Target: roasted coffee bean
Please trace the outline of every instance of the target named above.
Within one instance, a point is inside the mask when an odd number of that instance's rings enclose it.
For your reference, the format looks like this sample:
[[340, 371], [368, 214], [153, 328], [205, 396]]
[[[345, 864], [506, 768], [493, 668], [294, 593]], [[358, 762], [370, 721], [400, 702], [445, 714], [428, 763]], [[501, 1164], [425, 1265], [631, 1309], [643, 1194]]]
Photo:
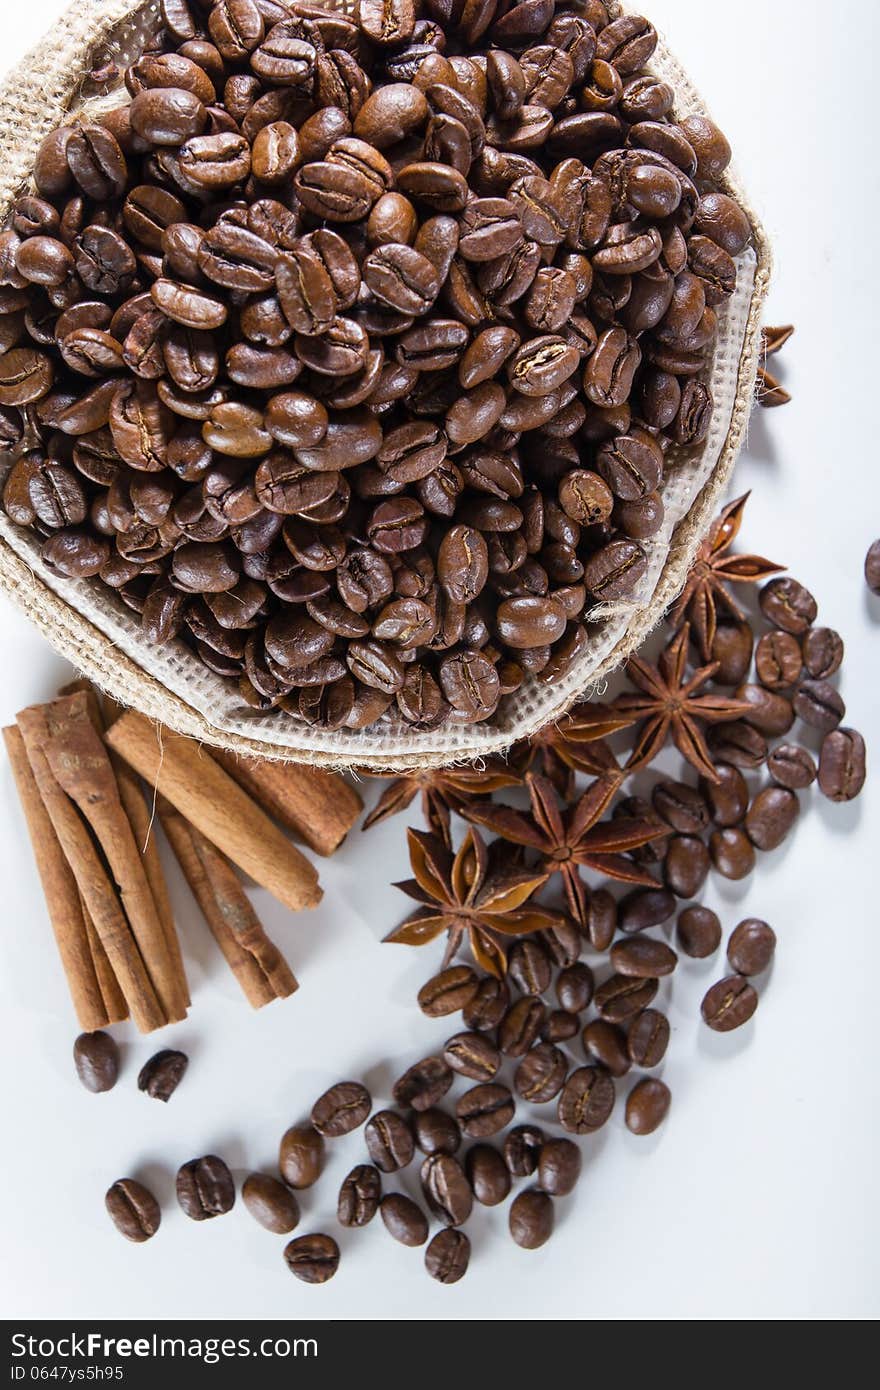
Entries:
[[755, 863], [755, 851], [752, 843], [742, 828], [734, 827], [716, 831], [710, 836], [709, 849], [712, 862], [717, 871], [727, 878], [737, 880], [745, 877], [753, 870]]
[[511, 1186], [511, 1178], [510, 1171], [501, 1154], [491, 1145], [480, 1143], [468, 1150], [465, 1160], [465, 1170], [476, 1200], [485, 1206], [495, 1206], [504, 1201], [509, 1193]]
[[611, 541], [594, 554], [584, 566], [583, 580], [598, 601], [614, 601], [632, 597], [647, 570], [647, 557], [641, 546], [631, 540]]
[[865, 782], [866, 772], [866, 752], [864, 739], [855, 729], [839, 727], [826, 734], [821, 747], [818, 772], [819, 786], [823, 794], [832, 801], [848, 801], [859, 795]]
[[668, 887], [678, 898], [691, 898], [696, 896], [706, 879], [709, 868], [709, 855], [705, 844], [699, 837], [691, 835], [675, 835], [670, 838], [664, 862], [664, 877]]
[[412, 1122], [416, 1145], [425, 1155], [442, 1152], [456, 1153], [461, 1143], [461, 1133], [453, 1117], [446, 1112], [435, 1108], [429, 1109], [413, 1115]]
[[501, 1054], [491, 1041], [482, 1034], [473, 1032], [455, 1034], [444, 1045], [443, 1057], [452, 1070], [471, 1079], [479, 1081], [491, 1081], [501, 1066]]
[[710, 909], [695, 903], [682, 911], [677, 918], [677, 939], [682, 952], [693, 958], [701, 959], [712, 955], [719, 946], [721, 938], [721, 925], [716, 913]]
[[456, 1103], [456, 1114], [463, 1133], [469, 1138], [488, 1138], [507, 1127], [513, 1117], [515, 1106], [513, 1098], [507, 1087], [497, 1083], [479, 1084], [465, 1092]]
[[768, 690], [776, 691], [785, 689], [795, 684], [800, 676], [803, 665], [801, 646], [793, 635], [784, 631], [773, 631], [762, 636], [757, 645], [755, 653], [755, 664], [759, 680]]
[[625, 1122], [630, 1132], [636, 1135], [647, 1135], [653, 1133], [665, 1119], [671, 1102], [671, 1092], [665, 1083], [655, 1078], [646, 1078], [636, 1083], [627, 1098], [625, 1110]]
[[815, 621], [818, 612], [816, 601], [806, 588], [791, 578], [778, 578], [770, 581], [761, 591], [759, 599], [762, 612], [769, 622], [786, 632], [796, 636], [803, 635]]
[[267, 1174], [254, 1172], [245, 1179], [242, 1188], [242, 1198], [244, 1205], [257, 1222], [266, 1229], [276, 1234], [288, 1234], [298, 1225], [300, 1217], [299, 1206], [293, 1193], [279, 1180]]
[[824, 627], [813, 627], [804, 635], [801, 642], [804, 667], [810, 677], [820, 680], [826, 680], [838, 671], [842, 663], [844, 652], [843, 640], [835, 630]]
[[711, 660], [720, 662], [715, 678], [719, 683], [727, 685], [738, 685], [746, 677], [751, 664], [753, 645], [752, 632], [748, 623], [718, 623], [711, 649]]
[[584, 1029], [582, 1035], [582, 1043], [588, 1060], [596, 1062], [612, 1076], [617, 1077], [624, 1075], [630, 1066], [630, 1059], [627, 1051], [626, 1036], [618, 1026], [598, 1018], [589, 1023]]
[[325, 1160], [325, 1145], [321, 1134], [310, 1125], [300, 1125], [289, 1128], [280, 1142], [279, 1167], [283, 1180], [292, 1188], [299, 1190], [312, 1186], [321, 1174]]
[[365, 1141], [370, 1158], [377, 1168], [384, 1172], [393, 1172], [406, 1166], [411, 1162], [414, 1154], [414, 1140], [412, 1132], [405, 1120], [394, 1111], [384, 1110], [373, 1115], [367, 1123], [365, 1130]]
[[509, 1213], [509, 1227], [512, 1238], [522, 1249], [536, 1249], [545, 1244], [552, 1234], [554, 1225], [554, 1211], [551, 1197], [537, 1188], [532, 1188], [519, 1193], [512, 1202]]
[[646, 936], [638, 936], [617, 942], [612, 948], [610, 955], [610, 962], [613, 968], [618, 974], [638, 979], [659, 977], [672, 973], [677, 963], [676, 953], [663, 942]]
[[865, 582], [870, 591], [874, 594], [880, 594], [880, 539], [871, 544], [865, 556], [864, 567]]
[[718, 780], [712, 783], [706, 778], [701, 778], [700, 787], [709, 807], [712, 819], [718, 826], [725, 827], [737, 825], [743, 820], [748, 806], [749, 796], [747, 784], [739, 769], [727, 763], [717, 763], [715, 770]]
[[783, 696], [766, 689], [760, 685], [745, 683], [736, 689], [735, 698], [742, 701], [749, 706], [748, 712], [741, 715], [745, 721], [765, 735], [776, 737], [783, 735], [789, 731], [795, 721], [791, 702]]
[[441, 1017], [462, 1010], [472, 998], [477, 990], [478, 982], [475, 972], [466, 966], [452, 966], [433, 977], [420, 989], [418, 996], [418, 1004], [422, 1011], [430, 1017]]
[[523, 1057], [537, 1040], [547, 1014], [544, 1004], [534, 997], [525, 996], [516, 1001], [504, 1015], [498, 1030], [498, 1041], [502, 1052], [508, 1057]]
[[428, 1238], [428, 1222], [423, 1212], [413, 1200], [401, 1193], [389, 1193], [380, 1200], [379, 1210], [384, 1224], [390, 1235], [401, 1244], [413, 1247], [423, 1245]]
[[392, 1095], [398, 1105], [411, 1107], [417, 1111], [423, 1112], [433, 1108], [449, 1089], [454, 1079], [452, 1071], [442, 1057], [427, 1057], [408, 1069], [392, 1086]]
[[711, 818], [705, 799], [698, 790], [686, 783], [671, 781], [660, 781], [652, 790], [652, 803], [657, 814], [675, 830], [682, 834], [698, 835], [707, 829]]
[[471, 1248], [469, 1239], [462, 1231], [449, 1227], [436, 1233], [428, 1244], [425, 1254], [425, 1266], [431, 1277], [444, 1284], [456, 1283], [466, 1274], [469, 1262]]
[[701, 1010], [703, 1019], [713, 1031], [724, 1032], [730, 1031], [745, 1023], [751, 1018], [757, 1008], [758, 996], [752, 985], [740, 974], [735, 974], [716, 982], [707, 992], [702, 1001]]
[[801, 682], [793, 697], [794, 711], [803, 722], [825, 734], [830, 733], [844, 718], [846, 711], [844, 702], [838, 691], [826, 680], [808, 678]]
[[567, 1062], [564, 1054], [555, 1046], [547, 1042], [542, 1042], [533, 1047], [523, 1058], [517, 1067], [514, 1079], [514, 1088], [522, 1099], [535, 1104], [545, 1103], [555, 1098], [563, 1086], [567, 1071]]
[[744, 825], [748, 837], [757, 848], [765, 851], [777, 848], [786, 837], [797, 819], [799, 812], [798, 798], [793, 791], [781, 786], [769, 786], [761, 789], [754, 798], [745, 816]]
[[556, 979], [555, 990], [557, 999], [562, 1008], [570, 1012], [577, 1013], [584, 1011], [590, 1004], [594, 991], [594, 979], [592, 970], [584, 962], [576, 962], [561, 970]]
[[539, 940], [518, 940], [512, 945], [508, 953], [508, 975], [523, 993], [536, 996], [544, 994], [549, 987], [552, 976], [552, 959]]
[[370, 1112], [371, 1098], [368, 1091], [362, 1084], [354, 1082], [340, 1082], [328, 1089], [312, 1106], [311, 1119], [314, 1129], [325, 1138], [336, 1138], [349, 1133], [363, 1124]]
[[795, 744], [782, 744], [773, 749], [768, 757], [767, 768], [774, 782], [780, 786], [793, 791], [807, 789], [816, 778], [817, 770], [815, 762], [807, 750]]
[[96, 1031], [81, 1034], [76, 1038], [73, 1049], [74, 1063], [79, 1080], [88, 1091], [99, 1093], [111, 1090], [118, 1079], [119, 1065], [119, 1051], [115, 1040], [106, 1032]]
[[135, 1243], [142, 1243], [152, 1237], [159, 1228], [161, 1217], [159, 1205], [149, 1190], [134, 1179], [125, 1178], [116, 1181], [105, 1194], [105, 1206], [117, 1230], [127, 1239]]
[[444, 1224], [455, 1227], [464, 1224], [470, 1215], [473, 1203], [473, 1194], [463, 1169], [456, 1158], [448, 1152], [437, 1152], [426, 1157], [421, 1167], [420, 1174], [422, 1189], [429, 1208]]
[[513, 1177], [523, 1177], [533, 1175], [537, 1167], [539, 1155], [545, 1141], [544, 1133], [534, 1125], [520, 1125], [511, 1130], [505, 1139], [503, 1151], [506, 1164]]
[[709, 730], [708, 744], [716, 764], [726, 763], [749, 770], [758, 768], [766, 761], [768, 754], [768, 745], [763, 735], [751, 725], [742, 720], [720, 723]]
[[601, 888], [590, 893], [587, 911], [587, 933], [591, 946], [598, 951], [606, 951], [610, 945], [617, 927], [618, 917], [616, 900], [608, 890]]
[[232, 1209], [235, 1199], [235, 1188], [231, 1173], [223, 1160], [215, 1155], [208, 1155], [191, 1161], [179, 1168], [176, 1179], [176, 1190], [178, 1202], [185, 1214], [195, 1221], [210, 1219], [226, 1213]]
[[634, 1065], [646, 1068], [657, 1066], [665, 1054], [670, 1036], [670, 1027], [667, 1018], [658, 1011], [650, 1008], [642, 1011], [631, 1023], [627, 1037], [627, 1047], [630, 1059]]
[[142, 1068], [137, 1079], [138, 1089], [153, 1098], [167, 1103], [181, 1081], [188, 1067], [188, 1057], [181, 1051], [165, 1049], [155, 1054]]
[[731, 934], [727, 948], [727, 956], [731, 966], [739, 975], [752, 976], [759, 974], [769, 967], [775, 948], [776, 937], [771, 927], [764, 921], [754, 918], [748, 918], [740, 922]]
[[675, 896], [671, 891], [659, 889], [639, 889], [625, 896], [619, 903], [619, 925], [621, 930], [628, 933], [640, 932], [654, 926], [660, 925], [669, 919], [675, 912]]
[[378, 1211], [381, 1194], [381, 1178], [376, 1168], [370, 1165], [360, 1165], [351, 1170], [340, 1188], [337, 1206], [337, 1219], [343, 1227], [360, 1227], [369, 1223]]
[[582, 1134], [594, 1132], [607, 1122], [613, 1108], [615, 1097], [614, 1085], [610, 1076], [602, 1068], [589, 1066], [580, 1068], [571, 1073], [559, 1098], [557, 1111], [559, 1122], [564, 1129], [572, 1133]]
[[338, 1269], [340, 1257], [338, 1245], [332, 1237], [319, 1233], [296, 1237], [286, 1245], [283, 1253], [285, 1262], [291, 1273], [304, 1282], [312, 1284], [321, 1284], [332, 1278]]
[[651, 1003], [657, 991], [658, 985], [657, 979], [649, 977], [632, 977], [614, 973], [597, 990], [594, 1001], [600, 1017], [609, 1022], [618, 1023], [624, 1021]]

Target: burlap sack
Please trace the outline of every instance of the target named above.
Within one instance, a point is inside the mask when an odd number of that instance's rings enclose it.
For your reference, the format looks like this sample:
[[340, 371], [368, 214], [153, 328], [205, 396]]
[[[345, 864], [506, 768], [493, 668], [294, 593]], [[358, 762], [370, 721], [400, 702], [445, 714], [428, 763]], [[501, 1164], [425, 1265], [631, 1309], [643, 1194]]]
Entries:
[[[710, 433], [701, 448], [670, 457], [663, 494], [666, 516], [663, 530], [647, 545], [650, 566], [637, 599], [593, 612], [600, 619], [586, 653], [559, 683], [549, 688], [534, 679], [502, 703], [495, 718], [482, 724], [448, 726], [433, 732], [417, 732], [388, 717], [370, 730], [327, 732], [312, 729], [283, 712], [260, 714], [244, 708], [233, 685], [212, 674], [178, 642], [158, 652], [141, 643], [136, 618], [103, 587], [92, 582], [57, 579], [42, 565], [34, 538], [0, 514], [0, 585], [63, 655], [121, 702], [207, 743], [276, 759], [391, 770], [443, 765], [500, 751], [554, 721], [575, 701], [588, 696], [646, 637], [679, 591], [725, 488], [743, 440], [752, 403], [760, 345], [761, 308], [768, 288], [771, 258], [767, 238], [741, 186], [732, 177], [725, 182], [753, 223], [753, 246], [738, 259], [736, 292], [722, 312], [711, 382], [716, 407]], [[34, 51], [0, 85], [0, 221], [27, 180], [38, 143], [49, 130], [84, 106], [83, 76], [111, 55], [123, 66], [140, 51], [144, 34], [159, 23], [157, 0], [75, 0]], [[675, 90], [678, 116], [706, 110], [688, 77], [661, 39], [651, 65]], [[328, 6], [350, 11], [354, 0], [329, 0]], [[624, 7], [610, 3], [614, 15]]]

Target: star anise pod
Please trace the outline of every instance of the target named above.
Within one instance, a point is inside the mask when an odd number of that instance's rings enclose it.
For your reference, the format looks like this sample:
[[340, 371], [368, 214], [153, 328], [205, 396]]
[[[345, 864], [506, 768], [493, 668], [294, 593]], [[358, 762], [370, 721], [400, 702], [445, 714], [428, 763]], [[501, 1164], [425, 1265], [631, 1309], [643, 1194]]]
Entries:
[[493, 856], [477, 831], [471, 826], [455, 856], [437, 835], [412, 829], [407, 830], [411, 863], [415, 877], [395, 885], [423, 906], [384, 939], [389, 942], [418, 946], [430, 942], [445, 931], [449, 934], [443, 967], [453, 958], [466, 936], [477, 964], [500, 979], [506, 972], [506, 952], [497, 937], [516, 937], [558, 926], [563, 914], [529, 901], [533, 893], [546, 882], [547, 874], [539, 869], [525, 869], [504, 864], [505, 855]]
[[791, 399], [791, 395], [767, 368], [767, 358], [778, 353], [794, 333], [794, 325], [783, 325], [776, 327], [763, 327], [761, 337], [761, 359], [757, 372], [757, 400], [759, 405], [766, 407], [775, 407], [789, 403]]
[[757, 555], [728, 555], [729, 550], [739, 531], [746, 503], [750, 494], [746, 494], [726, 506], [714, 522], [698, 553], [681, 593], [668, 615], [668, 621], [677, 629], [686, 617], [690, 620], [701, 657], [705, 662], [710, 659], [717, 623], [719, 606], [743, 622], [746, 615], [727, 587], [728, 583], [756, 583], [782, 571], [784, 567]]
[[366, 830], [410, 806], [416, 795], [420, 793], [422, 814], [431, 831], [436, 834], [451, 848], [450, 811], [455, 810], [462, 799], [484, 796], [520, 783], [521, 775], [498, 760], [489, 760], [482, 768], [467, 766], [423, 770], [401, 775], [392, 780], [362, 824], [362, 830]]
[[710, 662], [687, 675], [689, 624], [685, 623], [659, 657], [656, 667], [636, 656], [627, 662], [627, 675], [640, 693], [625, 693], [612, 702], [611, 710], [627, 715], [632, 722], [643, 721], [629, 763], [630, 767], [652, 762], [669, 737], [682, 754], [698, 772], [712, 782], [719, 780], [700, 725], [736, 719], [749, 712], [749, 703], [724, 696], [698, 693], [718, 669], [719, 662]]
[[464, 808], [465, 816], [505, 839], [534, 850], [540, 855], [539, 868], [546, 874], [561, 873], [570, 913], [582, 928], [586, 929], [588, 890], [579, 872], [580, 866], [628, 883], [656, 886], [655, 881], [623, 855], [663, 833], [657, 826], [638, 820], [621, 819], [599, 823], [615, 794], [618, 784], [615, 779], [598, 778], [574, 804], [563, 810], [552, 786], [547, 780], [531, 772], [526, 777], [531, 803], [530, 815], [495, 803], [472, 803]]

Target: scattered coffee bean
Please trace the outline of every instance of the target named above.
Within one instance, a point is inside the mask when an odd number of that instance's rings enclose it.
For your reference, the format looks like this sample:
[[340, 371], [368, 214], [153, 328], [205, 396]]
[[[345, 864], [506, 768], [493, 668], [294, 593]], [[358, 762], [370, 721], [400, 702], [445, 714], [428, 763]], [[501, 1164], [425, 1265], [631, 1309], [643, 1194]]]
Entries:
[[607, 1122], [613, 1108], [615, 1097], [613, 1082], [608, 1074], [598, 1067], [583, 1067], [571, 1073], [559, 1098], [557, 1111], [559, 1122], [564, 1129], [572, 1133], [582, 1134], [594, 1132]]
[[810, 677], [820, 680], [826, 680], [838, 671], [842, 663], [844, 654], [844, 642], [835, 630], [825, 627], [813, 627], [802, 638], [803, 665]]
[[420, 990], [418, 996], [419, 1007], [428, 1017], [441, 1017], [462, 1010], [472, 998], [476, 992], [478, 981], [475, 972], [466, 966], [454, 966], [445, 970], [427, 982]]
[[505, 1129], [513, 1117], [515, 1108], [513, 1097], [507, 1087], [498, 1083], [488, 1083], [475, 1086], [463, 1094], [456, 1103], [456, 1115], [463, 1133], [469, 1138], [487, 1138]]
[[582, 1012], [590, 1005], [594, 991], [594, 979], [592, 970], [584, 962], [577, 962], [560, 971], [557, 977], [555, 987], [556, 996], [563, 1009], [575, 1014]]
[[509, 1193], [511, 1186], [511, 1177], [510, 1172], [500, 1152], [489, 1144], [476, 1144], [465, 1155], [465, 1170], [477, 1201], [486, 1206], [495, 1206], [504, 1201]]
[[712, 862], [717, 871], [725, 877], [732, 880], [742, 879], [752, 872], [755, 864], [755, 851], [751, 841], [743, 830], [737, 827], [715, 831], [711, 836], [709, 848]]
[[749, 1020], [757, 1008], [758, 996], [752, 985], [742, 975], [736, 974], [724, 978], [710, 987], [702, 1001], [701, 1010], [704, 1021], [715, 1031], [724, 1032], [733, 1030]]
[[386, 1173], [394, 1172], [405, 1167], [411, 1162], [414, 1155], [415, 1143], [412, 1131], [406, 1121], [394, 1111], [382, 1110], [373, 1115], [367, 1123], [364, 1135], [369, 1156], [376, 1168]]
[[180, 1051], [166, 1049], [155, 1054], [142, 1068], [138, 1077], [138, 1089], [153, 1098], [165, 1102], [169, 1100], [185, 1074], [188, 1064], [188, 1057]]
[[739, 767], [719, 761], [714, 768], [718, 781], [713, 783], [701, 778], [700, 784], [709, 805], [713, 821], [723, 829], [738, 825], [744, 818], [749, 802], [748, 787]]
[[760, 638], [755, 651], [755, 664], [759, 680], [768, 690], [777, 691], [791, 687], [797, 682], [804, 665], [801, 646], [793, 635], [780, 629], [765, 634]]
[[287, 1234], [297, 1227], [300, 1215], [298, 1203], [293, 1193], [278, 1179], [263, 1173], [252, 1173], [245, 1179], [242, 1189], [242, 1199], [246, 1208], [258, 1223], [275, 1234]]
[[799, 745], [791, 744], [782, 744], [773, 749], [768, 757], [767, 764], [768, 771], [776, 784], [794, 791], [803, 790], [810, 786], [817, 776], [816, 764], [808, 751]]
[[449, 1089], [453, 1081], [453, 1073], [442, 1057], [428, 1057], [415, 1064], [395, 1082], [392, 1088], [392, 1095], [398, 1105], [422, 1112], [434, 1107]]
[[343, 1227], [363, 1227], [372, 1220], [378, 1210], [381, 1196], [381, 1177], [376, 1168], [370, 1165], [360, 1165], [351, 1170], [343, 1182], [339, 1192], [337, 1207], [337, 1219]]
[[425, 1266], [431, 1277], [444, 1284], [457, 1283], [467, 1273], [471, 1247], [469, 1239], [463, 1231], [448, 1226], [434, 1235], [425, 1250]]
[[727, 948], [727, 956], [731, 966], [739, 975], [750, 976], [759, 974], [769, 966], [775, 949], [776, 935], [766, 922], [755, 918], [747, 918], [740, 922], [731, 934]]
[[636, 1083], [627, 1098], [625, 1110], [625, 1119], [628, 1130], [636, 1135], [647, 1135], [653, 1133], [665, 1119], [671, 1103], [671, 1093], [666, 1083], [654, 1078], [646, 1078]]
[[614, 970], [621, 975], [640, 979], [660, 977], [672, 973], [677, 963], [676, 953], [664, 942], [645, 936], [640, 936], [617, 942], [612, 948], [610, 955], [610, 962]]
[[279, 1158], [279, 1169], [284, 1180], [291, 1188], [299, 1190], [311, 1187], [317, 1180], [322, 1172], [325, 1160], [325, 1145], [321, 1134], [309, 1124], [289, 1128], [281, 1139]]
[[135, 1243], [142, 1243], [151, 1238], [159, 1228], [161, 1217], [159, 1205], [149, 1190], [136, 1180], [124, 1178], [116, 1181], [108, 1190], [105, 1197], [105, 1206], [117, 1230], [129, 1240]]
[[551, 1197], [545, 1192], [537, 1188], [530, 1188], [520, 1193], [514, 1198], [509, 1211], [509, 1227], [512, 1238], [521, 1248], [530, 1250], [539, 1248], [547, 1242], [553, 1232], [555, 1216]]
[[876, 595], [880, 595], [880, 539], [872, 543], [866, 554], [864, 566], [865, 581], [870, 591]]
[[537, 1167], [540, 1152], [545, 1142], [545, 1138], [541, 1130], [532, 1125], [522, 1125], [511, 1129], [505, 1139], [503, 1151], [506, 1164], [513, 1177], [523, 1177], [532, 1175]]
[[423, 1212], [413, 1200], [401, 1193], [390, 1193], [382, 1197], [379, 1206], [380, 1215], [387, 1230], [394, 1239], [407, 1246], [419, 1246], [426, 1242], [428, 1235], [428, 1222]]
[[777, 848], [784, 840], [797, 820], [800, 808], [797, 796], [792, 790], [779, 786], [767, 786], [757, 793], [748, 810], [744, 824], [747, 835], [756, 848], [767, 851]]
[[629, 1069], [630, 1063], [627, 1047], [626, 1036], [618, 1026], [598, 1018], [587, 1024], [582, 1033], [582, 1043], [588, 1060], [596, 1062], [612, 1076], [617, 1077], [624, 1075]]
[[354, 1082], [341, 1082], [333, 1086], [320, 1097], [312, 1107], [311, 1118], [314, 1129], [325, 1138], [336, 1138], [349, 1133], [363, 1124], [370, 1112], [372, 1102], [369, 1093], [362, 1084]]
[[207, 1155], [184, 1164], [178, 1171], [176, 1181], [176, 1190], [178, 1202], [185, 1214], [195, 1221], [210, 1219], [226, 1213], [232, 1209], [235, 1199], [235, 1188], [231, 1173], [223, 1160], [215, 1155]]
[[793, 704], [796, 714], [807, 724], [825, 734], [836, 728], [844, 717], [846, 712], [844, 701], [837, 690], [826, 680], [804, 679], [793, 696]]
[[665, 1054], [670, 1034], [669, 1022], [665, 1015], [658, 1011], [650, 1008], [641, 1012], [631, 1023], [627, 1037], [627, 1046], [631, 1062], [635, 1065], [647, 1068], [657, 1066]]
[[285, 1262], [293, 1275], [304, 1282], [312, 1284], [324, 1283], [334, 1276], [339, 1266], [340, 1254], [336, 1241], [326, 1234], [315, 1233], [294, 1238], [286, 1245], [283, 1253]]
[[79, 1034], [75, 1041], [73, 1052], [77, 1076], [84, 1087], [94, 1093], [106, 1092], [113, 1088], [118, 1078], [119, 1066], [119, 1052], [115, 1040], [104, 1031]]
[[697, 903], [681, 911], [677, 920], [677, 937], [678, 943], [684, 953], [693, 958], [700, 959], [706, 958], [714, 953], [720, 944], [722, 933], [721, 925], [717, 913]]
[[818, 610], [815, 599], [803, 585], [791, 578], [776, 578], [769, 581], [761, 591], [759, 599], [761, 609], [768, 622], [790, 634], [800, 637], [815, 621]]
[[499, 1070], [501, 1063], [501, 1053], [486, 1036], [478, 1033], [459, 1033], [448, 1039], [444, 1047], [443, 1058], [453, 1071], [476, 1081], [491, 1081]]
[[839, 727], [826, 734], [820, 752], [818, 776], [820, 790], [828, 799], [839, 802], [852, 800], [860, 793], [864, 785], [866, 774], [866, 752], [864, 740], [855, 729]]
[[555, 1138], [544, 1142], [538, 1155], [537, 1176], [539, 1187], [551, 1196], [558, 1197], [570, 1194], [576, 1185], [582, 1168], [582, 1157], [580, 1149], [573, 1141], [563, 1138]]
[[461, 1165], [451, 1153], [439, 1152], [426, 1157], [421, 1165], [420, 1177], [425, 1199], [431, 1211], [444, 1223], [451, 1226], [459, 1226], [465, 1223], [471, 1214], [473, 1199], [472, 1191]]
[[440, 1152], [457, 1153], [461, 1143], [461, 1133], [453, 1117], [446, 1112], [435, 1108], [431, 1108], [425, 1111], [413, 1113], [412, 1122], [416, 1145], [426, 1155]]

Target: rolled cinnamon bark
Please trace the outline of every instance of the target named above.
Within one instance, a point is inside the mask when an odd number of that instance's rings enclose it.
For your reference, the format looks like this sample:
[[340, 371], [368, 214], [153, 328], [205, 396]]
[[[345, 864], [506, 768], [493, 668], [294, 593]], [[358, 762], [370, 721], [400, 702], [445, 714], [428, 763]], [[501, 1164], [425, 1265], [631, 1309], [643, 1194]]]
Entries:
[[281, 955], [266, 935], [241, 884], [227, 859], [164, 798], [158, 800], [158, 814], [163, 828], [211, 932], [251, 1006], [258, 1009], [276, 998], [287, 997], [297, 989], [297, 981]]
[[228, 750], [214, 749], [213, 755], [223, 769], [239, 783], [267, 812], [317, 853], [326, 856], [333, 854], [352, 828], [363, 808], [363, 802], [358, 793], [340, 774], [302, 764], [245, 758]]
[[56, 781], [78, 807], [96, 836], [117, 885], [124, 910], [167, 1021], [179, 1021], [186, 1017], [187, 992], [181, 966], [172, 956], [130, 823], [119, 796], [119, 788], [104, 744], [96, 730], [89, 709], [89, 694], [79, 691], [43, 706], [49, 734], [43, 750]]
[[112, 724], [106, 735], [106, 741], [217, 848], [292, 911], [317, 905], [322, 895], [315, 868], [289, 841], [250, 796], [215, 762], [209, 753], [197, 743], [158, 726], [134, 711], [128, 711]]
[[32, 847], [52, 928], [80, 1029], [89, 1032], [102, 1028], [112, 1021], [107, 1008], [90, 946], [88, 927], [82, 909], [76, 880], [66, 859], [34, 778], [20, 730], [15, 725], [3, 729], [3, 737]]
[[122, 1022], [129, 1017], [129, 1010], [97, 931], [85, 905], [80, 897], [80, 903], [96, 975], [106, 1011], [108, 1023]]
[[50, 728], [44, 707], [36, 706], [18, 713], [17, 720], [35, 782], [59, 843], [123, 994], [133, 1019], [140, 1031], [149, 1032], [165, 1025], [166, 1017], [112, 883], [100, 860], [88, 830], [77, 809], [55, 779], [44, 750], [50, 739]]

